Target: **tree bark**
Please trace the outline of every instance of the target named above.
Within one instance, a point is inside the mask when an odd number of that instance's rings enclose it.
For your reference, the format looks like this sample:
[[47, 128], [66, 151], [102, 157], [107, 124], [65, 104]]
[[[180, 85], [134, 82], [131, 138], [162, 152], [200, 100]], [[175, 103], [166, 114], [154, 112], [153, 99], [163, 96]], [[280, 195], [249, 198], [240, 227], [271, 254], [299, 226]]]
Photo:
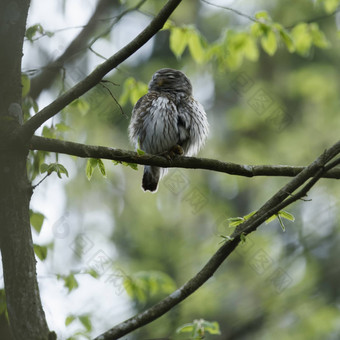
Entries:
[[27, 178], [26, 169], [27, 148], [17, 143], [11, 138], [13, 129], [17, 127], [22, 120], [21, 103], [21, 69], [22, 47], [29, 4], [29, 0], [19, 0], [15, 1], [2, 1], [0, 5], [0, 44], [2, 48], [0, 56], [0, 246], [2, 257], [7, 309], [12, 332], [15, 339], [39, 340], [53, 339], [54, 335], [49, 331], [40, 299], [36, 273], [36, 262], [33, 247], [29, 215], [29, 203], [32, 191], [31, 186]]

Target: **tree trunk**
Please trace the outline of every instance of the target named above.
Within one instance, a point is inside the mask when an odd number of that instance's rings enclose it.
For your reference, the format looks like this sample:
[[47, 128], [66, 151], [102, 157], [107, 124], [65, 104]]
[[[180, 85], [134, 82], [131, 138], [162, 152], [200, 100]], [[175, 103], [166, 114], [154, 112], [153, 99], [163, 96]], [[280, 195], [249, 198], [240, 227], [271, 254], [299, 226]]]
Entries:
[[[29, 4], [29, 0], [18, 0], [14, 1], [0, 1], [0, 44], [2, 50], [0, 54], [0, 246], [2, 257], [7, 308], [9, 316], [10, 326], [15, 339], [40, 340], [49, 338], [49, 331], [41, 303], [36, 274], [36, 262], [33, 247], [29, 217], [29, 203], [32, 191], [31, 186], [27, 178], [26, 169], [27, 148], [11, 138], [11, 133], [18, 125], [22, 119], [21, 104], [21, 69], [22, 47]], [[52, 339], [54, 333], [50, 333]]]

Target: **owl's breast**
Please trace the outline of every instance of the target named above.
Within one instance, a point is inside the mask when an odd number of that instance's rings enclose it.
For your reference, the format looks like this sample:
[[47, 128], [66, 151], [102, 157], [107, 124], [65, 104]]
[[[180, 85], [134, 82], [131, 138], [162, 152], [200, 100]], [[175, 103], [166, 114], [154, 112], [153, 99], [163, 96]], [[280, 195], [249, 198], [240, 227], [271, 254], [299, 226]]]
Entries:
[[142, 149], [149, 153], [160, 153], [169, 150], [173, 145], [177, 144], [178, 136], [178, 127], [177, 123], [178, 119], [178, 113], [177, 108], [171, 96], [162, 93], [155, 95], [153, 94], [150, 101], [148, 109], [143, 112], [143, 117], [141, 131], [143, 138], [140, 139]]

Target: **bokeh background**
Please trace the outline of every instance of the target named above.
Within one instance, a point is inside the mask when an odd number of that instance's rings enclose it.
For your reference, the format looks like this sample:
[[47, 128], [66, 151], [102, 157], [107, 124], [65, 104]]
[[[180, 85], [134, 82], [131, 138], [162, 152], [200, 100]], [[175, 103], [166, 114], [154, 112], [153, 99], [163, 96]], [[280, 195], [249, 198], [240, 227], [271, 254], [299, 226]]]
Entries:
[[[307, 165], [338, 139], [340, 128], [339, 105], [339, 16], [335, 12], [339, 1], [254, 1], [250, 0], [228, 1], [210, 0], [215, 5], [228, 6], [252, 17], [257, 13], [264, 26], [234, 12], [202, 1], [186, 0], [175, 11], [168, 26], [135, 54], [106, 77], [110, 82], [98, 85], [46, 124], [38, 133], [77, 142], [133, 150], [126, 133], [133, 104], [145, 91], [152, 74], [159, 68], [168, 67], [183, 70], [193, 83], [194, 95], [206, 108], [211, 131], [208, 141], [199, 156], [243, 164], [270, 164]], [[171, 169], [155, 195], [141, 191], [142, 166], [136, 171], [130, 167], [104, 160], [106, 178], [96, 167], [90, 181], [86, 176], [87, 160], [63, 155], [32, 155], [29, 170], [35, 184], [44, 176], [33, 173], [38, 164], [58, 161], [66, 167], [69, 177], [52, 174], [36, 188], [32, 201], [33, 225], [44, 216], [40, 233], [33, 228], [34, 242], [41, 247], [43, 261], [38, 260], [38, 273], [44, 306], [50, 327], [62, 338], [84, 339], [93, 337], [158, 301], [195, 275], [224, 241], [221, 235], [229, 235], [232, 231], [228, 224], [228, 218], [246, 215], [257, 209], [290, 179], [270, 177], [245, 178], [201, 170]], [[338, 339], [340, 330], [339, 204], [340, 188], [336, 180], [323, 179], [311, 190], [306, 201], [300, 201], [286, 209], [295, 216], [295, 222], [285, 221], [285, 233], [277, 221], [262, 226], [241, 245], [202, 288], [166, 315], [123, 339], [189, 339], [190, 333], [176, 334], [176, 328], [199, 319], [219, 322], [221, 335], [206, 334], [206, 339]], [[100, 19], [104, 19], [88, 40], [99, 37], [93, 45], [68, 58], [53, 83], [35, 98], [40, 109], [84, 77], [100, 63], [117, 51], [142, 30], [166, 1], [148, 0], [139, 9], [120, 15], [124, 11], [137, 5], [138, 1], [114, 1]], [[25, 41], [23, 69], [28, 78], [34, 78], [52, 61], [63, 53], [94, 12], [97, 2], [88, 0], [45, 1], [33, 0], [28, 21], [29, 27], [39, 23], [44, 29]], [[27, 112], [33, 113], [32, 102], [26, 95]]]

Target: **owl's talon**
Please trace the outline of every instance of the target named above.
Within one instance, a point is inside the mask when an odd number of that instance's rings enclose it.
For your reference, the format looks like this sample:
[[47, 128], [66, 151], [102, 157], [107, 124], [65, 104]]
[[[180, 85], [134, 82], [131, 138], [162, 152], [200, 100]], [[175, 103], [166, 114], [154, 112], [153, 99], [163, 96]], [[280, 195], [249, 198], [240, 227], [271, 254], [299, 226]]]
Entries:
[[170, 151], [171, 151], [176, 155], [174, 156], [178, 155], [182, 155], [184, 154], [184, 150], [183, 149], [180, 145], [177, 144], [173, 146]]
[[184, 150], [183, 149], [180, 145], [176, 144], [169, 150], [161, 153], [159, 155], [164, 157], [168, 160], [170, 161], [179, 156], [184, 154]]

